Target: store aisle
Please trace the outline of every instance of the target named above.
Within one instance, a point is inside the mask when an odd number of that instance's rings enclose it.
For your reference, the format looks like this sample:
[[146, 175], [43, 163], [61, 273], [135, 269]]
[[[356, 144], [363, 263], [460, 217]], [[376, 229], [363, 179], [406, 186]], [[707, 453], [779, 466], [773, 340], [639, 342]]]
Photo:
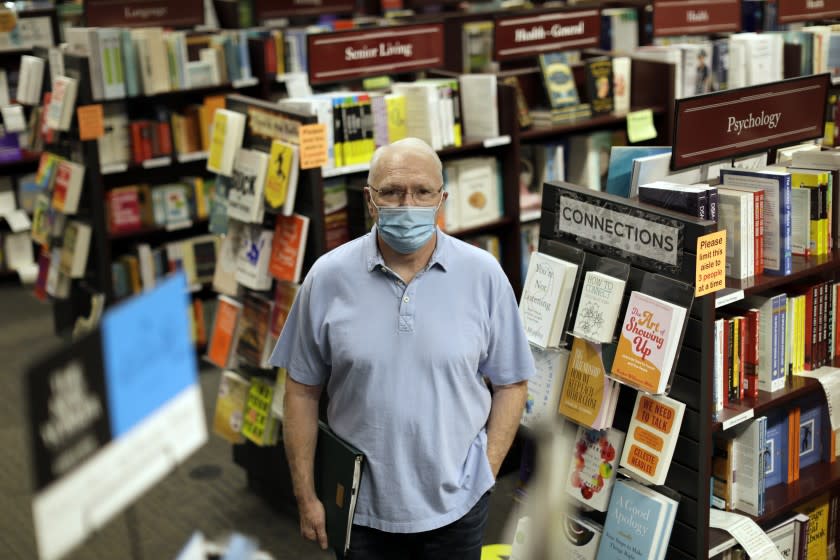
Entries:
[[[248, 490], [244, 471], [232, 462], [230, 444], [211, 434], [209, 441], [182, 466], [163, 480], [135, 504], [132, 515], [119, 515], [67, 558], [74, 560], [124, 559], [163, 560], [174, 558], [195, 530], [200, 530], [211, 539], [235, 530], [257, 538], [261, 547], [277, 560], [325, 560], [333, 557], [300, 538], [296, 517], [272, 509], [256, 494]], [[24, 369], [33, 358], [59, 343], [52, 333], [51, 308], [38, 301], [19, 285], [0, 283], [0, 393], [4, 402], [0, 409], [0, 559], [36, 559], [36, 548], [31, 512], [30, 460], [22, 399], [22, 378]], [[516, 478], [514, 472], [501, 480], [492, 496], [487, 542], [510, 542], [507, 519], [512, 503], [512, 488]], [[204, 368], [200, 379], [208, 420], [212, 412], [219, 376], [216, 368]], [[132, 557], [132, 533], [140, 551]]]

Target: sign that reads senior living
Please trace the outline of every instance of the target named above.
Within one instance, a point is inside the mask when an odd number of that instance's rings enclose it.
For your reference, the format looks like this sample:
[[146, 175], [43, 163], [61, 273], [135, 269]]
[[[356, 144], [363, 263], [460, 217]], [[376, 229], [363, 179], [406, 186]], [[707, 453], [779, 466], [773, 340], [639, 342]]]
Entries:
[[494, 27], [494, 56], [497, 61], [514, 59], [538, 55], [548, 52], [599, 46], [600, 20], [598, 9], [569, 11], [550, 11], [534, 14], [506, 16], [497, 18]]
[[824, 114], [830, 78], [827, 73], [677, 100], [671, 167], [676, 170], [763, 151], [803, 141], [822, 137], [824, 130]]

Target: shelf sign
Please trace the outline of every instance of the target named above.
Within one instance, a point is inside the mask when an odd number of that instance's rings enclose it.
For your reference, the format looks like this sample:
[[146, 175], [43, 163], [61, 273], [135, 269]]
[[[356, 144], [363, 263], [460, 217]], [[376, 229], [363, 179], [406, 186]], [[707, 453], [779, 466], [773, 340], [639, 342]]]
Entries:
[[267, 19], [295, 16], [322, 14], [352, 13], [355, 7], [353, 0], [254, 0], [254, 10], [257, 21], [263, 21]]
[[499, 61], [536, 56], [544, 53], [599, 46], [600, 28], [600, 19], [599, 10], [586, 10], [551, 12], [525, 16], [511, 16], [497, 18], [494, 28], [494, 59]]
[[163, 0], [85, 0], [84, 6], [86, 26], [142, 27], [153, 26], [182, 27], [190, 27], [204, 24], [204, 5], [202, 0], [181, 0], [174, 2]]
[[776, 0], [778, 23], [804, 22], [820, 20], [840, 17], [840, 0]]
[[725, 288], [726, 231], [725, 229], [702, 236], [697, 238], [696, 259], [695, 297], [699, 297]]
[[654, 36], [658, 37], [665, 36], [727, 32], [737, 32], [741, 30], [741, 15], [740, 0], [654, 0], [653, 21]]
[[307, 36], [310, 85], [381, 75], [385, 73], [392, 74], [441, 67], [443, 63], [444, 46], [442, 24], [395, 26], [365, 30], [312, 34]]
[[678, 170], [711, 162], [759, 152], [822, 137], [824, 130], [824, 114], [830, 78], [827, 73], [676, 100], [674, 133], [671, 169]]

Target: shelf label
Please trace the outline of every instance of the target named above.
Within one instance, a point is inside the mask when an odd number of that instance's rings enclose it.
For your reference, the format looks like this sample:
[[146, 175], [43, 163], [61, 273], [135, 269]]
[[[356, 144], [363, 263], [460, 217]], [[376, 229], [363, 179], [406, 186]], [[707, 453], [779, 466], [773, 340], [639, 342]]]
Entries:
[[822, 137], [824, 132], [824, 115], [830, 78], [828, 73], [810, 76], [676, 100], [675, 119], [675, 131], [671, 163], [671, 170], [677, 170], [793, 144]]
[[504, 135], [496, 137], [484, 139], [482, 143], [485, 148], [490, 148], [510, 144], [511, 140], [509, 135]]
[[551, 11], [525, 16], [511, 16], [497, 18], [494, 27], [494, 58], [498, 61], [530, 57], [550, 52], [599, 46], [600, 28], [600, 19], [599, 10]]
[[[655, 37], [692, 34], [704, 34], [726, 32], [737, 32], [741, 30], [741, 19], [740, 0], [654, 0], [653, 19], [653, 32]], [[710, 67], [711, 53], [707, 53], [706, 64]]]
[[653, 112], [650, 108], [628, 113], [626, 119], [628, 139], [631, 144], [652, 139], [657, 137], [657, 132], [653, 120]]
[[93, 105], [79, 106], [77, 109], [77, 116], [79, 128], [79, 134], [80, 140], [94, 140], [104, 136], [104, 121], [103, 106], [100, 104]]
[[695, 297], [699, 297], [725, 288], [726, 229], [697, 237], [696, 261]]
[[356, 4], [351, 0], [254, 0], [255, 21], [262, 21], [267, 19], [321, 14], [328, 14], [353, 13]]
[[310, 85], [380, 75], [384, 72], [397, 73], [441, 67], [444, 61], [443, 24], [407, 25], [353, 31], [313, 34], [307, 35]]
[[804, 22], [835, 18], [840, 17], [840, 0], [777, 0], [777, 18], [779, 23]]
[[202, 0], [180, 0], [176, 2], [165, 0], [125, 0], [118, 2], [111, 0], [86, 0], [84, 4], [85, 19], [87, 26], [144, 27], [160, 25], [170, 27], [190, 27], [204, 24], [204, 6]]
[[754, 409], [749, 409], [745, 411], [722, 422], [722, 430], [725, 431], [741, 423], [754, 418]]
[[325, 124], [309, 124], [300, 126], [300, 137], [299, 141], [300, 151], [300, 169], [308, 169], [322, 166], [326, 164], [328, 160], [327, 151], [327, 136]]

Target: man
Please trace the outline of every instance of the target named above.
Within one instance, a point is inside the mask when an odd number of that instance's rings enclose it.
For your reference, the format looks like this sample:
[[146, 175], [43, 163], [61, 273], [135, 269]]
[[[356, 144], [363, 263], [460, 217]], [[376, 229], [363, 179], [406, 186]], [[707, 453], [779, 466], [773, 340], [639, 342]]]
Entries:
[[[325, 384], [329, 397], [327, 421], [335, 433], [361, 450], [366, 457], [349, 549], [353, 560], [408, 558], [478, 560], [488, 509], [488, 494], [516, 432], [527, 394], [527, 379], [534, 371], [533, 359], [520, 322], [516, 300], [505, 275], [492, 255], [436, 230], [436, 215], [448, 194], [443, 191], [442, 165], [435, 151], [422, 141], [411, 137], [377, 149], [371, 162], [365, 198], [376, 223], [371, 232], [320, 257], [305, 278], [270, 362], [288, 370], [284, 410], [284, 435], [303, 536], [327, 547], [323, 506], [313, 490], [313, 464], [317, 433], [318, 403]], [[485, 378], [493, 384], [492, 399]]]

